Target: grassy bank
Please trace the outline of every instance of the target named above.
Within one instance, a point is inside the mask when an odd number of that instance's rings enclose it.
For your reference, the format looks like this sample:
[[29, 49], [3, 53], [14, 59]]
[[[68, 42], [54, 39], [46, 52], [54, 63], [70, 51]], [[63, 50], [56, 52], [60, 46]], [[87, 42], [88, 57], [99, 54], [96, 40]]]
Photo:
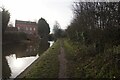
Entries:
[[68, 67], [67, 72], [69, 77], [72, 78], [116, 78], [120, 77], [120, 46], [117, 46], [113, 48], [106, 49], [104, 53], [99, 53], [99, 54], [94, 52], [93, 45], [86, 46], [79, 43], [76, 43], [71, 41], [67, 39], [65, 40], [64, 41], [64, 47], [66, 51], [66, 57], [68, 61]]
[[40, 56], [37, 62], [38, 63], [35, 63], [31, 70], [25, 75], [25, 78], [57, 78], [58, 77], [59, 67], [59, 63], [58, 58], [60, 43], [59, 45], [59, 40], [55, 42], [52, 47], [51, 47], [44, 53]]

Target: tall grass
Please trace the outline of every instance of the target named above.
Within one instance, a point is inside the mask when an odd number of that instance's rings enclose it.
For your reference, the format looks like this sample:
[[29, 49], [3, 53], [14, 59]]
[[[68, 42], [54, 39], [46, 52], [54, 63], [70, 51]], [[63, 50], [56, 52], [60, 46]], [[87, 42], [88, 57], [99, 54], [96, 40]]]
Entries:
[[95, 78], [116, 78], [120, 77], [120, 63], [119, 65], [120, 61], [120, 45], [118, 46], [116, 46], [108, 48], [105, 49], [104, 52], [98, 53], [97, 54], [94, 48], [94, 45], [84, 46], [86, 45], [74, 42], [71, 41], [66, 39], [64, 42], [64, 46], [66, 51], [66, 56], [68, 60], [68, 76], [70, 76], [72, 78], [92, 78], [90, 77]]

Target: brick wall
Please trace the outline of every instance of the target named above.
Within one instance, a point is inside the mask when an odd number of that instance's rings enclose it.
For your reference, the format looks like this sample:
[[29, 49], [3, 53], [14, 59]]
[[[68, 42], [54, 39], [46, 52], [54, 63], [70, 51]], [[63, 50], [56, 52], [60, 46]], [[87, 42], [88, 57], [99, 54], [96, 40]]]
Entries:
[[36, 22], [24, 21], [16, 20], [15, 23], [15, 27], [19, 28], [18, 29], [18, 31], [27, 33], [28, 34], [37, 34], [37, 26]]

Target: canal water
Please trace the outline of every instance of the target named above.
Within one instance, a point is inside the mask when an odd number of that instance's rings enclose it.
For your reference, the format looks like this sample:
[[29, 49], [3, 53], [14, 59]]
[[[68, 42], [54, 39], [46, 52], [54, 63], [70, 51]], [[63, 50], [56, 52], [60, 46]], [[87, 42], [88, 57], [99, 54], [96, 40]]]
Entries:
[[3, 74], [3, 78], [14, 78], [16, 77], [22, 72], [31, 64], [38, 58], [39, 58], [40, 55], [50, 47], [52, 46], [53, 42], [54, 41], [46, 41], [42, 40], [44, 41], [34, 42], [24, 43], [14, 44], [4, 45], [3, 48], [3, 55], [4, 53], [3, 60], [3, 66], [2, 64], [3, 68], [3, 72], [2, 70]]

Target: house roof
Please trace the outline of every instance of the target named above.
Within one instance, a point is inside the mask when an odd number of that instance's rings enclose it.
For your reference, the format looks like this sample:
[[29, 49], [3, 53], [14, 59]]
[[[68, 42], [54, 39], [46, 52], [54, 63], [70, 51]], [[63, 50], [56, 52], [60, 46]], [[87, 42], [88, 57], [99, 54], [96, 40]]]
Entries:
[[15, 23], [26, 24], [32, 24], [36, 25], [36, 22], [27, 21], [17, 20], [16, 19]]

